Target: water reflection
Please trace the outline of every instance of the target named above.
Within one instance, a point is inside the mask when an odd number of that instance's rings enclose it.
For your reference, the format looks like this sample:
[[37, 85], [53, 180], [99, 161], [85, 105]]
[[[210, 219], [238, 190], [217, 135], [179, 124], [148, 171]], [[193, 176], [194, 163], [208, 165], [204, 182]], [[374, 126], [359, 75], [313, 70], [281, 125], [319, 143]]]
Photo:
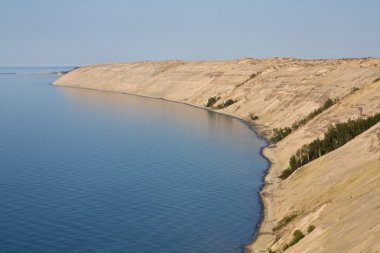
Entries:
[[267, 163], [258, 152], [265, 143], [237, 119], [186, 105], [159, 100], [128, 95], [47, 85], [53, 81], [53, 77], [17, 75], [2, 75], [0, 79], [0, 151], [0, 252], [128, 252], [203, 253], [216, 252], [220, 253], [241, 252], [241, 245], [249, 242], [260, 215], [258, 193]]
[[107, 112], [116, 119], [125, 119], [131, 121], [142, 121], [152, 127], [169, 122], [177, 129], [200, 137], [200, 138], [209, 137], [211, 132], [222, 138], [226, 138], [230, 141], [241, 141], [246, 139], [247, 134], [253, 134], [250, 129], [243, 124], [240, 120], [225, 115], [179, 103], [133, 95], [115, 93], [84, 89], [80, 89], [64, 87], [57, 87], [60, 93], [67, 99], [67, 103], [77, 107], [77, 109], [92, 113], [100, 113]]

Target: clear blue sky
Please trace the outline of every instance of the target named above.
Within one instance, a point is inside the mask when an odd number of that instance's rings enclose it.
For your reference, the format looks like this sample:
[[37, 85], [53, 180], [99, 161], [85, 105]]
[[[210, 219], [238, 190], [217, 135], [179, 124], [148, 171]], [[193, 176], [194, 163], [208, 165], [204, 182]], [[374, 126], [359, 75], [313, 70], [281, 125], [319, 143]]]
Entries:
[[105, 62], [174, 59], [204, 60], [240, 58], [244, 57], [267, 58], [276, 56], [306, 58], [380, 57], [380, 0], [205, 0], [36, 0], [0, 0], [0, 66], [35, 65], [79, 65]]

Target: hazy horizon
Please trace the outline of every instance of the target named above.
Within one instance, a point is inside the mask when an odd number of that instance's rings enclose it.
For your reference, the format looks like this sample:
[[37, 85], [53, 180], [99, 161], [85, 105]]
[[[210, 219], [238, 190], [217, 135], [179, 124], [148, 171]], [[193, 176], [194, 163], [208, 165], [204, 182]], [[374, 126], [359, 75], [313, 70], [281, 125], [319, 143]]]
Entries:
[[366, 57], [353, 57], [331, 58], [301, 58], [293, 57], [289, 56], [291, 57], [270, 57], [266, 58], [248, 57], [237, 58], [225, 59], [203, 59], [199, 60], [177, 59], [172, 59], [150, 60], [142, 60], [128, 61], [120, 62], [122, 61], [108, 62], [100, 62], [83, 64], [55, 65], [0, 65], [0, 68], [38, 68], [51, 67], [51, 68], [55, 67], [59, 68], [60, 67], [73, 67], [89, 65], [95, 64], [116, 63], [132, 63], [136, 62], [157, 61], [230, 61], [242, 59], [257, 59], [262, 60], [266, 59], [283, 58], [292, 58], [302, 60], [326, 60], [347, 59], [355, 59], [376, 58], [380, 58], [380, 57], [370, 57], [372, 56]]
[[380, 57], [380, 1], [371, 0], [359, 1], [349, 0], [300, 2], [295, 0], [285, 2], [240, 0], [236, 1], [214, 0], [175, 1], [171, 0], [153, 1], [154, 0], [128, 1], [115, 0], [111, 2], [103, 0], [69, 0], [64, 2], [41, 0], [32, 1], [14, 0], [0, 0], [0, 33], [2, 37], [0, 44], [0, 66], [71, 66], [111, 62], [131, 62], [151, 60], [228, 60], [244, 58], [259, 58], [288, 57], [306, 59], [321, 59]]

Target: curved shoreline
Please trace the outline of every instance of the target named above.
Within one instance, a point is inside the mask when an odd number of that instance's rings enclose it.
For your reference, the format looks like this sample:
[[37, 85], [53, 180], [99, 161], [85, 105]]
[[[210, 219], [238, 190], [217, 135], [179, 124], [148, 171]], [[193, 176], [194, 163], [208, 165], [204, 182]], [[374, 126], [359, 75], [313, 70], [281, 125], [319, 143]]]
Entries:
[[264, 139], [267, 143], [268, 144], [260, 149], [260, 154], [267, 162], [267, 167], [261, 180], [262, 182], [261, 186], [259, 189], [258, 193], [260, 208], [260, 217], [258, 222], [256, 226], [254, 234], [253, 234], [251, 242], [246, 245], [244, 250], [248, 253], [252, 251], [253, 250], [249, 248], [252, 246], [259, 236], [259, 233], [265, 218], [265, 212], [268, 207], [265, 205], [264, 198], [262, 194], [263, 191], [266, 185], [266, 180], [265, 180], [272, 166], [272, 163], [270, 159], [266, 156], [265, 157], [264, 150], [271, 144], [265, 139]]
[[[252, 59], [246, 58], [233, 61], [172, 61], [100, 64], [84, 66], [65, 74], [55, 81], [54, 85], [121, 93], [159, 99], [188, 105], [237, 118], [253, 131], [257, 137], [267, 140], [274, 130], [290, 126], [321, 106], [328, 99], [340, 98], [340, 102], [322, 113], [275, 145], [263, 145], [259, 155], [268, 161], [267, 170], [257, 178], [262, 187], [258, 190], [261, 212], [260, 219], [252, 229], [251, 240], [245, 247], [246, 252], [264, 253], [269, 249], [281, 250], [285, 244], [292, 240], [294, 230], [307, 231], [309, 225], [314, 224], [316, 228], [312, 235], [308, 236], [293, 248], [293, 252], [318, 252], [321, 245], [329, 252], [364, 252], [359, 249], [380, 250], [375, 239], [380, 230], [374, 229], [369, 223], [368, 213], [377, 208], [373, 200], [380, 185], [372, 181], [377, 178], [378, 156], [379, 151], [377, 130], [359, 136], [356, 141], [347, 144], [328, 155], [317, 159], [286, 180], [280, 180], [279, 176], [288, 165], [290, 157], [305, 144], [309, 143], [323, 135], [331, 124], [345, 122], [350, 118], [355, 119], [378, 112], [379, 108], [377, 102], [380, 95], [380, 58], [343, 59], [329, 60], [306, 60], [286, 58], [260, 59]], [[300, 215], [280, 231], [274, 233], [271, 229], [289, 213], [303, 211]], [[216, 111], [210, 108], [205, 108], [205, 102], [216, 96], [221, 97], [216, 106], [231, 100], [237, 101], [230, 106]], [[361, 222], [355, 230], [350, 228], [353, 219]], [[345, 233], [346, 241], [339, 240], [341, 233]], [[351, 178], [361, 178], [362, 184], [357, 183]], [[380, 214], [375, 215], [370, 219], [380, 219]], [[258, 116], [256, 121], [251, 120], [251, 115]], [[363, 187], [368, 184], [372, 184], [374, 188]], [[349, 245], [357, 245], [354, 250]], [[341, 179], [337, 184], [336, 178]], [[361, 191], [362, 195], [355, 194]], [[360, 154], [360, 158], [354, 159]]]
[[[256, 137], [266, 142], [266, 145], [261, 147], [259, 153], [261, 157], [265, 159], [267, 163], [267, 167], [264, 171], [264, 175], [261, 179], [261, 185], [257, 193], [259, 199], [260, 211], [260, 216], [258, 221], [255, 227], [254, 233], [252, 235], [251, 241], [243, 246], [245, 252], [251, 252], [252, 250], [250, 248], [260, 235], [259, 233], [265, 218], [265, 212], [268, 208], [265, 204], [264, 197], [262, 193], [265, 188], [266, 184], [266, 179], [272, 166], [272, 161], [264, 154], [264, 150], [269, 147], [270, 143], [256, 128], [255, 130], [255, 125], [247, 120], [234, 115], [228, 113], [215, 111], [210, 108], [196, 105], [185, 102], [170, 100], [163, 98], [144, 95], [135, 94], [124, 92], [119, 92], [88, 88], [84, 88], [80, 87], [80, 89], [85, 89], [95, 91], [105, 92], [110, 93], [122, 94], [139, 97], [154, 99], [162, 100], [168, 102], [181, 104], [205, 110], [211, 112], [225, 115], [233, 118], [238, 120], [248, 128], [254, 133]], [[77, 87], [58, 85], [52, 83], [50, 84], [56, 87], [60, 87], [78, 89]]]

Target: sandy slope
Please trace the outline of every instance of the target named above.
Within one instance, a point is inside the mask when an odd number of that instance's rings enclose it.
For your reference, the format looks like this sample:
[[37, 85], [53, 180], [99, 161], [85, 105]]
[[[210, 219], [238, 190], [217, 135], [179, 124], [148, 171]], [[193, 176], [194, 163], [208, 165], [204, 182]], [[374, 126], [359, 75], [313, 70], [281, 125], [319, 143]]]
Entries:
[[[250, 113], [259, 116], [259, 120], [252, 122], [263, 135], [270, 136], [272, 128], [289, 126], [323, 104], [327, 98], [340, 98], [340, 102], [327, 110], [277, 144], [267, 148], [264, 152], [273, 163], [266, 178], [267, 183], [262, 194], [266, 208], [264, 220], [258, 238], [249, 248], [257, 250], [266, 249], [272, 244], [276, 236], [282, 237], [272, 245], [273, 249], [281, 248], [284, 243], [290, 240], [292, 232], [296, 229], [304, 230], [312, 223], [317, 226], [315, 230], [287, 252], [351, 252], [375, 252], [380, 250], [374, 238], [379, 237], [380, 189], [380, 128], [379, 124], [337, 150], [314, 161], [283, 182], [278, 181], [278, 174], [286, 168], [290, 156], [301, 146], [322, 135], [331, 124], [345, 121], [349, 118], [363, 117], [380, 111], [380, 59], [312, 60], [300, 60], [288, 58], [263, 59], [252, 59], [212, 62], [193, 62], [171, 61], [105, 64], [82, 67], [63, 76], [53, 84], [59, 85], [128, 93], [156, 97], [202, 106], [213, 96], [220, 96], [219, 104], [231, 97], [239, 102], [219, 111], [249, 120]], [[277, 222], [293, 211], [302, 211], [302, 214], [285, 228], [274, 235], [271, 231]], [[353, 86], [360, 89], [352, 92]]]

